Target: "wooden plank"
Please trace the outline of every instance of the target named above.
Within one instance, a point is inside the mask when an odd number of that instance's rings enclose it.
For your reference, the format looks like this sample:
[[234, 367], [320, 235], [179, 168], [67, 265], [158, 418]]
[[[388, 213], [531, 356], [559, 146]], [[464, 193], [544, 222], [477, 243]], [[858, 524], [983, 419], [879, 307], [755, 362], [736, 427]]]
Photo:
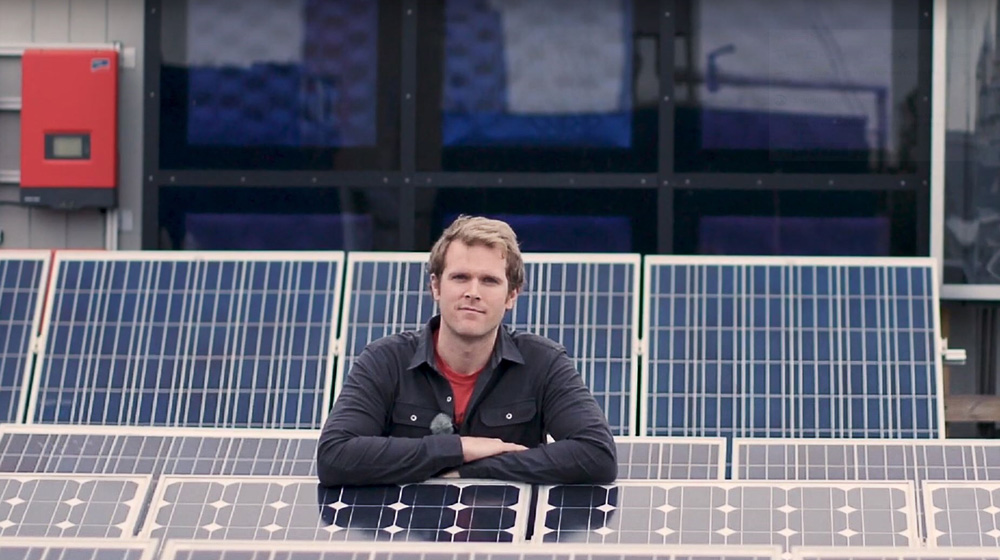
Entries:
[[945, 422], [1000, 422], [1000, 396], [990, 395], [953, 395], [945, 397]]

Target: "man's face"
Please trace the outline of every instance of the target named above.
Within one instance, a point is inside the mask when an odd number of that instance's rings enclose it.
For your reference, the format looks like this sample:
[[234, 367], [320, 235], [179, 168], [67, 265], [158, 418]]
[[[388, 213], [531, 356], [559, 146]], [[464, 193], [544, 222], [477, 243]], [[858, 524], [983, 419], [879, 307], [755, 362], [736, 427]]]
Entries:
[[477, 245], [472, 247], [457, 240], [450, 243], [445, 255], [445, 264], [440, 277], [432, 275], [431, 282], [432, 293], [441, 310], [441, 328], [471, 342], [481, 338], [494, 336], [506, 310], [513, 308], [517, 292], [509, 290], [506, 275], [506, 262], [500, 249]]

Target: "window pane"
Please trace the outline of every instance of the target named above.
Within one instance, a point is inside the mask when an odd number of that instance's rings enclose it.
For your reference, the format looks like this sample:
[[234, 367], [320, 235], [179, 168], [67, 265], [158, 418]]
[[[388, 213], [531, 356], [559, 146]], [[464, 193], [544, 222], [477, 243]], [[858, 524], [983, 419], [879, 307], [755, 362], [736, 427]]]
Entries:
[[359, 188], [217, 187], [161, 187], [159, 198], [160, 248], [191, 250], [397, 250], [399, 246], [399, 190], [394, 188]]
[[919, 111], [926, 105], [918, 88], [920, 4], [911, 0], [840, 0], [833, 2], [802, 0], [688, 0], [679, 3], [675, 41], [675, 172], [803, 173], [916, 173]]
[[655, 2], [626, 0], [436, 0], [420, 2], [418, 121], [418, 168], [422, 170], [531, 171], [584, 171], [655, 172], [658, 116], [657, 11]]
[[165, 3], [162, 30], [161, 109], [161, 167], [170, 168], [361, 169], [398, 168], [398, 133], [397, 118], [399, 29], [397, 16], [392, 24], [392, 11], [373, 0], [191, 0]]
[[626, 252], [655, 253], [657, 236], [656, 225], [656, 191], [652, 189], [542, 189], [520, 188], [444, 188], [418, 190], [418, 200], [431, 199], [427, 206], [432, 208], [431, 217], [420, 233], [418, 245], [423, 245], [422, 250], [429, 250], [430, 245], [459, 214], [483, 215], [507, 221], [517, 233], [522, 250], [528, 252]]
[[1000, 127], [1000, 64], [998, 6], [994, 0], [952, 0], [948, 5], [948, 50], [946, 140], [944, 283], [1000, 284], [1000, 156]]
[[675, 252], [682, 254], [852, 256], [916, 256], [915, 196], [909, 192], [816, 192], [772, 191], [768, 192], [733, 190], [726, 191], [680, 190], [675, 195], [675, 213], [674, 234]]

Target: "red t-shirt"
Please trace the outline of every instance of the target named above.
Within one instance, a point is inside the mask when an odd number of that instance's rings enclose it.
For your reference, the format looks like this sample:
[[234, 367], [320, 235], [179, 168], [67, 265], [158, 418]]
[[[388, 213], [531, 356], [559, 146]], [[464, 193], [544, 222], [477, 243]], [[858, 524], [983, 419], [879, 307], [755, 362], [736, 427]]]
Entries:
[[437, 333], [435, 332], [434, 337], [436, 366], [450, 383], [452, 389], [455, 418], [454, 423], [459, 426], [464, 420], [466, 410], [474, 390], [476, 382], [483, 369], [467, 375], [456, 372], [443, 361], [437, 351]]

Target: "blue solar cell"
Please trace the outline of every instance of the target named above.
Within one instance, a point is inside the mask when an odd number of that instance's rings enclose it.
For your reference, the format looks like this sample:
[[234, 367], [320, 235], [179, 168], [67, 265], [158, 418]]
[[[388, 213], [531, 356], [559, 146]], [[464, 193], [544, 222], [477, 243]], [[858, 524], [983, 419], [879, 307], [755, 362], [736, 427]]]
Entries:
[[44, 288], [47, 277], [49, 252], [35, 251], [19, 251], [15, 253], [0, 254], [0, 343], [0, 423], [21, 422], [23, 418], [25, 384], [28, 374], [33, 333], [37, 332], [40, 308], [44, 299]]
[[115, 425], [318, 428], [326, 411], [335, 320], [339, 299], [342, 253], [292, 255], [216, 253], [153, 254], [124, 252], [98, 255], [66, 252], [57, 253], [52, 304], [46, 314], [46, 347], [37, 364], [29, 419], [34, 422]]
[[[564, 345], [607, 417], [615, 435], [634, 435], [635, 400], [633, 396], [638, 372], [634, 344], [637, 337], [639, 255], [557, 255], [525, 254], [526, 282], [513, 309], [504, 320], [515, 328], [540, 334]], [[348, 283], [341, 335], [345, 351], [338, 363], [337, 390], [356, 358], [369, 342], [390, 334], [421, 327], [437, 311], [429, 290], [429, 279], [425, 269], [428, 255], [423, 253], [351, 253], [348, 258]]]
[[647, 435], [775, 437], [939, 437], [942, 419], [937, 328], [937, 299], [934, 289], [932, 260], [924, 259], [871, 260], [742, 258], [738, 261], [712, 258], [646, 257], [644, 304], [647, 308], [644, 330], [648, 356], [641, 417]]
[[403, 485], [325, 488], [317, 485], [315, 478], [303, 478], [162, 477], [158, 486], [142, 535], [161, 539], [366, 541], [521, 542], [525, 537], [530, 489], [528, 485], [487, 481], [429, 482]]

